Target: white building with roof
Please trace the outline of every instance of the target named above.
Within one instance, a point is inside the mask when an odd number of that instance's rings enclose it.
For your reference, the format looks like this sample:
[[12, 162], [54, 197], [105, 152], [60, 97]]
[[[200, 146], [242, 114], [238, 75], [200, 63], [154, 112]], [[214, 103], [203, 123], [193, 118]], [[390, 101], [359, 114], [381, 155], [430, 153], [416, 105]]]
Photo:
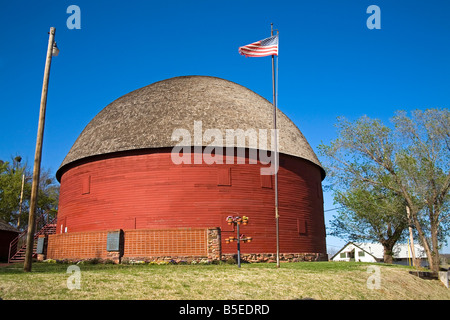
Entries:
[[[383, 262], [384, 249], [381, 243], [364, 243], [348, 242], [345, 246], [336, 253], [330, 260], [335, 261], [348, 261], [371, 262]], [[411, 248], [406, 244], [397, 243], [393, 249], [393, 263], [405, 265], [412, 264]], [[424, 248], [418, 244], [414, 244], [415, 258], [420, 259], [422, 267], [427, 265], [427, 257]]]

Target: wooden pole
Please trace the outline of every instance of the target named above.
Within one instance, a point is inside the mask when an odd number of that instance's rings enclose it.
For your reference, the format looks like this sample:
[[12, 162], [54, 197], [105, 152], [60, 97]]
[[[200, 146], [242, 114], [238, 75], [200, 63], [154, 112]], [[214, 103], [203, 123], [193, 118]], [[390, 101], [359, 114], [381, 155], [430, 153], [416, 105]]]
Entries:
[[20, 226], [20, 221], [22, 212], [23, 196], [24, 188], [25, 178], [25, 174], [23, 174], [22, 177], [21, 194], [20, 193], [19, 210], [18, 217], [17, 228], [21, 227]]
[[413, 266], [416, 267], [416, 261], [415, 250], [414, 246], [413, 233], [411, 225], [413, 223], [411, 218], [410, 209], [408, 205], [406, 207], [407, 216], [408, 220], [408, 224], [410, 240], [410, 245], [412, 258], [413, 262]]
[[[273, 98], [273, 116], [274, 136], [275, 144], [273, 149], [274, 151], [274, 159], [275, 171], [274, 175], [275, 193], [275, 211], [276, 233], [276, 252], [277, 250], [276, 256], [277, 268], [281, 267], [280, 266], [279, 253], [279, 221], [278, 198], [278, 173], [277, 175], [278, 167], [278, 158], [277, 135], [276, 104], [275, 76], [275, 70], [274, 55], [272, 55], [272, 76]], [[271, 23], [271, 36], [273, 36], [273, 23]]]
[[38, 128], [34, 164], [32, 185], [30, 202], [29, 215], [27, 238], [27, 243], [24, 266], [24, 271], [31, 272], [32, 264], [32, 259], [34, 243], [35, 221], [35, 216], [39, 184], [42, 149], [46, 107], [49, 78], [55, 34], [55, 28], [51, 27], [50, 29], [45, 68], [41, 98]]

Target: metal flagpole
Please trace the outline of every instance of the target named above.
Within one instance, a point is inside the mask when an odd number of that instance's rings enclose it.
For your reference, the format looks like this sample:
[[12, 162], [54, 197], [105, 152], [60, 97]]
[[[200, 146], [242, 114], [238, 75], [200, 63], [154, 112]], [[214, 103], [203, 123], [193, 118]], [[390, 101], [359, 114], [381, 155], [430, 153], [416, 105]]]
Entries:
[[240, 223], [236, 223], [237, 229], [237, 248], [238, 254], [237, 258], [238, 268], [241, 268], [240, 245]]
[[[279, 253], [279, 222], [278, 199], [278, 156], [277, 135], [276, 112], [276, 101], [275, 78], [275, 65], [274, 60], [276, 56], [272, 55], [272, 70], [273, 104], [273, 114], [274, 136], [274, 146], [273, 150], [275, 156], [274, 158], [275, 170], [274, 174], [275, 194], [275, 211], [276, 233], [276, 248], [277, 252], [276, 254], [277, 268], [281, 267], [280, 266]], [[273, 36], [273, 23], [271, 23], [271, 36]]]

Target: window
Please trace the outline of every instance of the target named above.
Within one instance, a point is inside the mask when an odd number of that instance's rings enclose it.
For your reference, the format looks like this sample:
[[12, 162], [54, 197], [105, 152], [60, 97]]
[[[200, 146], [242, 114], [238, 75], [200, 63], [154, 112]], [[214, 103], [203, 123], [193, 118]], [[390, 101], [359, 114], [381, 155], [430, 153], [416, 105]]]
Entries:
[[219, 168], [217, 172], [218, 172], [218, 186], [231, 186], [231, 168]]
[[365, 252], [363, 251], [359, 251], [358, 254], [359, 257], [364, 257], [365, 256]]
[[346, 258], [346, 253], [344, 252], [342, 253], [340, 253], [340, 258]]
[[297, 229], [299, 234], [306, 234], [307, 229], [306, 228], [306, 221], [302, 219], [297, 219]]
[[84, 177], [82, 181], [82, 194], [89, 194], [90, 192], [91, 177], [92, 176], [88, 175]]
[[260, 175], [260, 180], [262, 189], [263, 188], [267, 188], [272, 189], [272, 175]]

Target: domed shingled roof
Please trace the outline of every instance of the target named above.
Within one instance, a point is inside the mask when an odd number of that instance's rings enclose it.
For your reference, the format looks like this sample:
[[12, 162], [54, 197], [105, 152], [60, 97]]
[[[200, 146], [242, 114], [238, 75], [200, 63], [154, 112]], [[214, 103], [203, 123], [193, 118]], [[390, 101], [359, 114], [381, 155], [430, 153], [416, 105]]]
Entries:
[[[94, 156], [116, 152], [150, 148], [171, 147], [177, 145], [179, 141], [172, 141], [172, 134], [175, 129], [186, 129], [191, 133], [193, 144], [194, 121], [202, 121], [203, 132], [207, 129], [219, 129], [223, 134], [225, 147], [225, 137], [226, 129], [256, 130], [273, 128], [273, 106], [269, 101], [252, 91], [240, 85], [227, 80], [208, 76], [183, 76], [160, 81], [131, 92], [119, 98], [111, 103], [95, 116], [85, 128], [77, 139], [62, 163], [57, 173], [58, 180], [62, 174], [63, 167], [78, 160]], [[279, 152], [308, 160], [320, 167], [323, 178], [324, 173], [319, 160], [303, 135], [293, 122], [281, 111], [277, 109], [277, 127], [279, 131]], [[270, 137], [267, 142], [270, 151]], [[207, 140], [203, 145], [209, 145]]]

